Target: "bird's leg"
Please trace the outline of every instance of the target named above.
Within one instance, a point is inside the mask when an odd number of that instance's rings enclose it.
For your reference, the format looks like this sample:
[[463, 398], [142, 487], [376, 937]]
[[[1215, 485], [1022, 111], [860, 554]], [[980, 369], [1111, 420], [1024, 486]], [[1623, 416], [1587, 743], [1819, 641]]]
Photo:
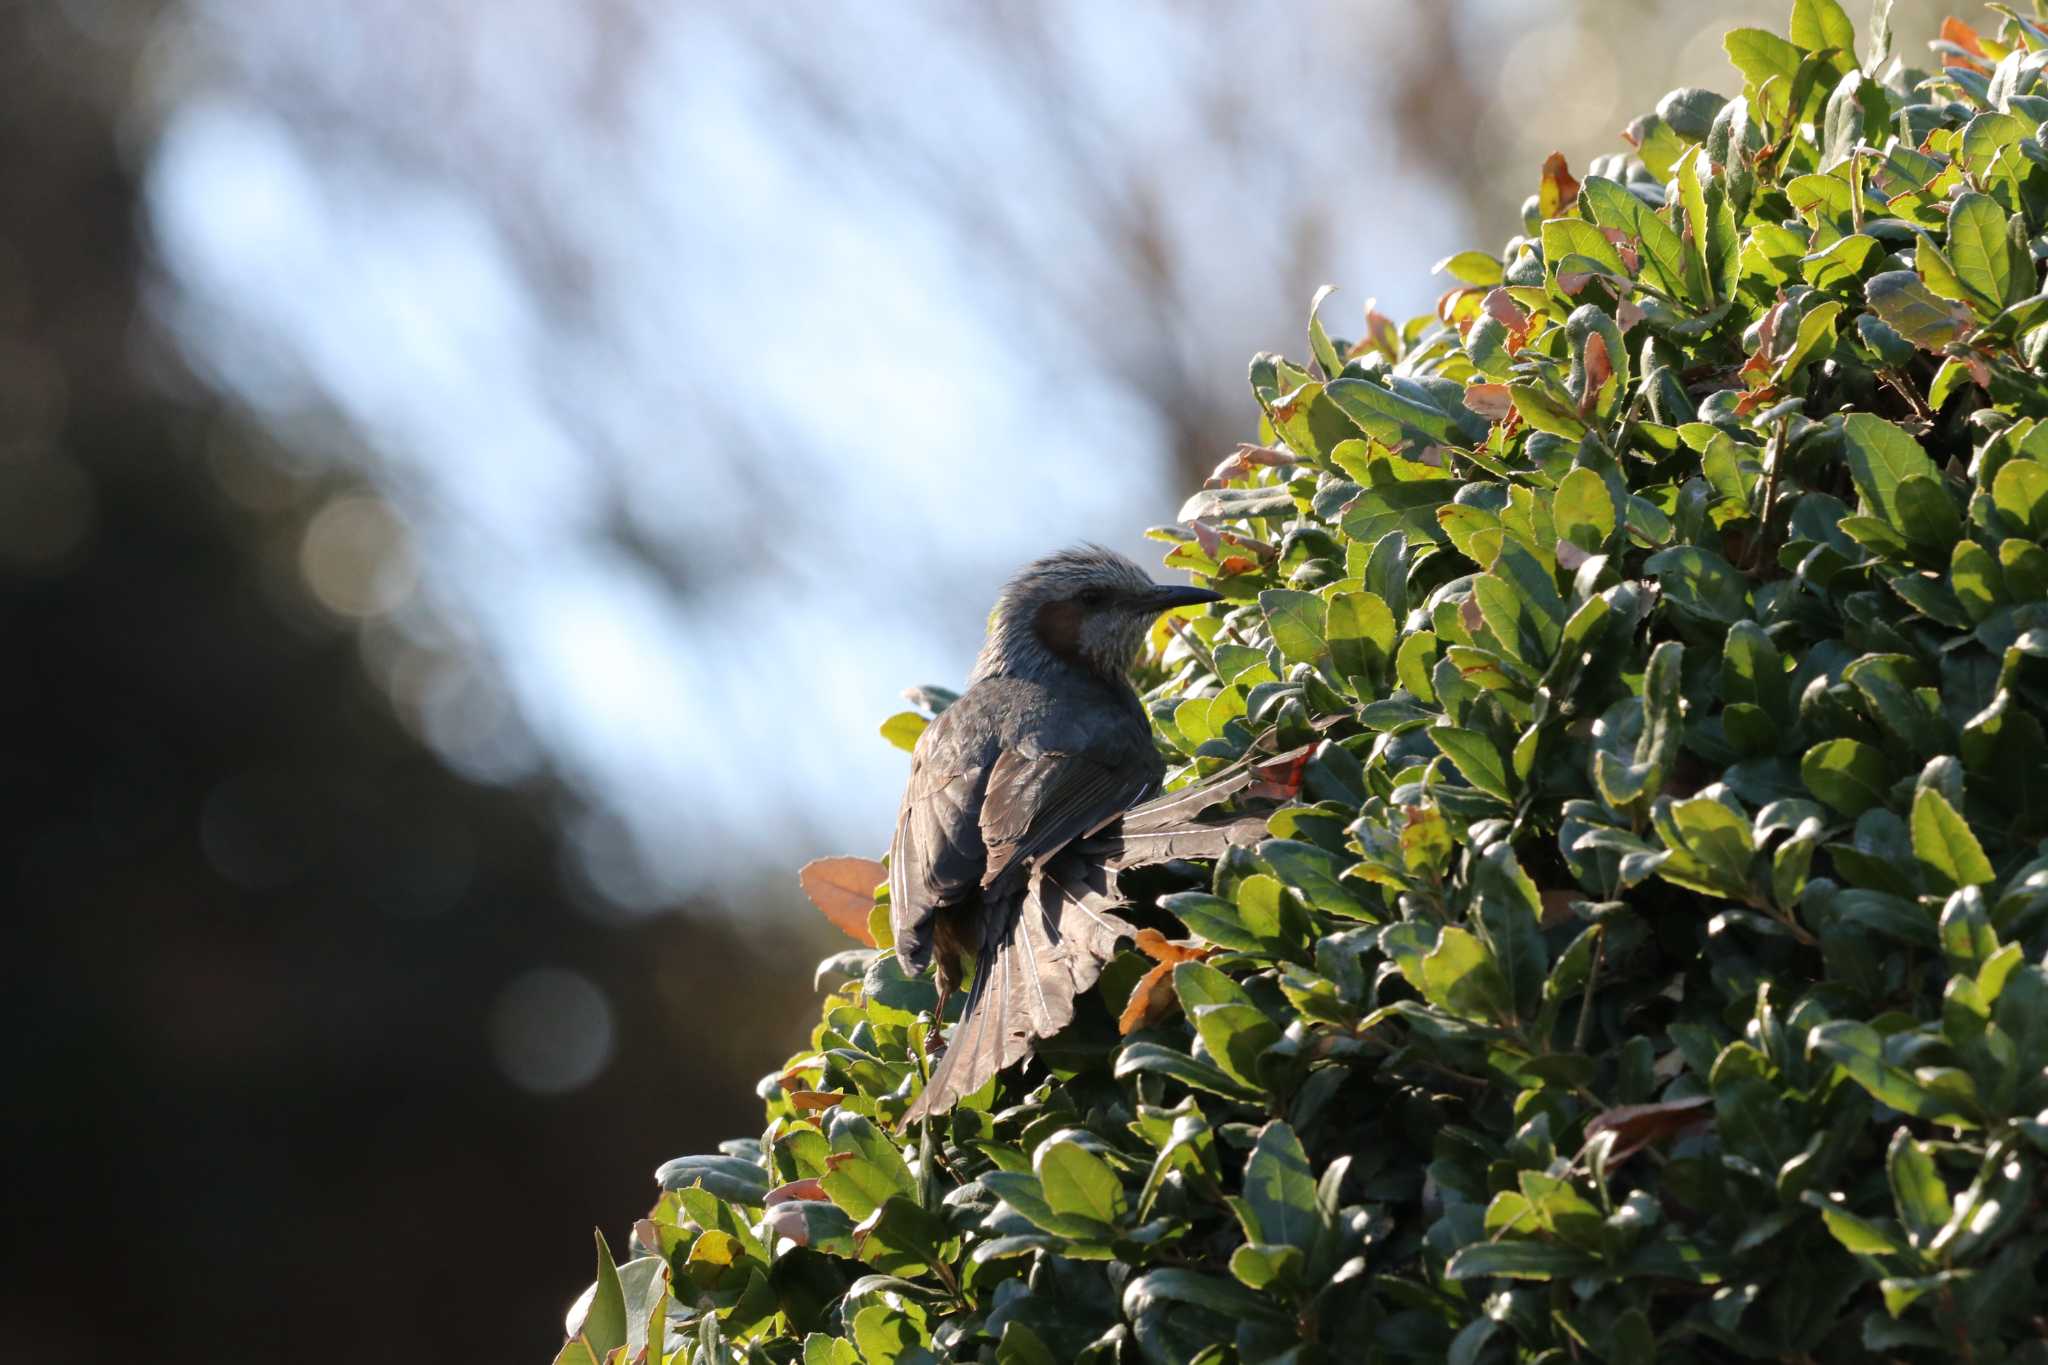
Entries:
[[942, 1055], [945, 1045], [943, 1034], [943, 1017], [946, 1006], [958, 983], [961, 970], [957, 951], [942, 951], [937, 958], [934, 975], [937, 993], [932, 1023], [925, 1039], [925, 1050], [928, 1057], [934, 1059]]

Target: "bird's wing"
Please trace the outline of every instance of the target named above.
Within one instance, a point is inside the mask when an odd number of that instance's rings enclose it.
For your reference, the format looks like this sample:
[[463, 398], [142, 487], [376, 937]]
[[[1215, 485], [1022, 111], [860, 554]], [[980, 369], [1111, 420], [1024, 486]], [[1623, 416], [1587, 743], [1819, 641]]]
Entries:
[[1033, 860], [1042, 859], [1094, 831], [1144, 796], [1157, 780], [1157, 767], [1125, 749], [1093, 750], [1077, 747], [1077, 751], [1005, 749], [991, 767], [978, 822], [987, 857], [980, 883], [987, 888], [1012, 869], [1024, 871]]
[[981, 884], [986, 853], [975, 809], [989, 770], [974, 746], [954, 742], [951, 707], [932, 722], [913, 753], [911, 775], [898, 816], [889, 869], [892, 929], [898, 955], [908, 972], [919, 972], [928, 964], [932, 945], [932, 918], [940, 908], [974, 896]]

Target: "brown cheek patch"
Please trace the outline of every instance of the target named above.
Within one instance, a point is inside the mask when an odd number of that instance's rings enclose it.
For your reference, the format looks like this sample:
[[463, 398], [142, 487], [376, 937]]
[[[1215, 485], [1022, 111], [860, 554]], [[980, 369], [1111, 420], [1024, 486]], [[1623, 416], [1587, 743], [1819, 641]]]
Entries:
[[1053, 601], [1039, 608], [1034, 620], [1034, 629], [1040, 640], [1052, 654], [1070, 662], [1079, 661], [1081, 649], [1081, 630], [1083, 614], [1079, 605], [1071, 601]]

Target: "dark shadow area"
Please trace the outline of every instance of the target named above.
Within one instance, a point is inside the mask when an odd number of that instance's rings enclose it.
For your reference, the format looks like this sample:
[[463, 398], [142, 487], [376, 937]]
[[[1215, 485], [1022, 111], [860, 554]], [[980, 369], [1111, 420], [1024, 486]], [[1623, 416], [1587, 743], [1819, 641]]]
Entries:
[[[0, 765], [0, 857], [8, 927], [0, 957], [8, 1098], [0, 1128], [11, 1244], [0, 1290], [0, 1328], [9, 1358], [181, 1361], [544, 1360], [559, 1338], [561, 1311], [589, 1276], [589, 1225], [602, 1218], [614, 1237], [652, 1200], [655, 1164], [759, 1125], [752, 1083], [803, 1041], [814, 941], [781, 954], [720, 912], [615, 922], [582, 914], [562, 880], [551, 787], [481, 788], [449, 774], [366, 680], [352, 631], [306, 610], [277, 587], [295, 511], [255, 512], [221, 492], [220, 455], [247, 439], [236, 413], [172, 398], [142, 374], [153, 351], [138, 321], [136, 191], [99, 92], [120, 76], [37, 23], [41, 5], [0, 5]], [[594, 1082], [563, 1096], [523, 1092], [493, 1060], [492, 1020], [508, 984], [536, 966], [574, 971], [607, 1001], [615, 1053]]]

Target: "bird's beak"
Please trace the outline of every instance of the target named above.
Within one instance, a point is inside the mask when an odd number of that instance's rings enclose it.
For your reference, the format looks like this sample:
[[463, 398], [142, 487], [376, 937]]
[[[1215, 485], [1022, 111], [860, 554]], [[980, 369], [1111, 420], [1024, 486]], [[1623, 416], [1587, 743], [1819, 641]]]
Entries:
[[1154, 614], [1178, 607], [1203, 604], [1222, 600], [1221, 594], [1207, 589], [1176, 585], [1160, 585], [1137, 597], [1133, 604], [1143, 610]]

